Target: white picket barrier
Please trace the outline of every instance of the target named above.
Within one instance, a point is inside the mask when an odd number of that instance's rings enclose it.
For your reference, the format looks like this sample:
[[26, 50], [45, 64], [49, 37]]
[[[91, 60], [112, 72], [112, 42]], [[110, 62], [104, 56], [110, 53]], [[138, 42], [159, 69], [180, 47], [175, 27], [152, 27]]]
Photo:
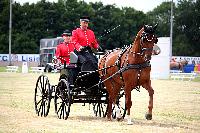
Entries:
[[7, 66], [6, 69], [7, 72], [18, 72], [18, 66]]
[[176, 80], [177, 79], [178, 80], [182, 80], [182, 81], [186, 79], [187, 80], [188, 79], [190, 81], [194, 79], [196, 79], [194, 78], [198, 75], [195, 73], [170, 73], [170, 78]]
[[46, 67], [31, 67], [30, 72], [35, 73], [43, 73], [45, 68]]

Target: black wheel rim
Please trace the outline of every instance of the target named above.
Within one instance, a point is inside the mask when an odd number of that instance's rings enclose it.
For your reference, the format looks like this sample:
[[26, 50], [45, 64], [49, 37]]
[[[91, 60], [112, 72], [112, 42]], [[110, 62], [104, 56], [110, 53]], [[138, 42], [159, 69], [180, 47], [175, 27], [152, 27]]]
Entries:
[[70, 111], [71, 101], [71, 97], [70, 92], [69, 85], [67, 81], [68, 80], [63, 79], [62, 78], [59, 82], [55, 92], [55, 96], [54, 100], [55, 106], [55, 111], [59, 119], [67, 119], [69, 115]]
[[37, 79], [35, 90], [35, 94], [34, 98], [35, 106], [36, 113], [38, 116], [42, 116], [46, 117], [48, 115], [50, 106], [51, 97], [50, 86], [48, 78], [44, 75], [40, 75], [42, 76], [39, 76], [38, 81]]

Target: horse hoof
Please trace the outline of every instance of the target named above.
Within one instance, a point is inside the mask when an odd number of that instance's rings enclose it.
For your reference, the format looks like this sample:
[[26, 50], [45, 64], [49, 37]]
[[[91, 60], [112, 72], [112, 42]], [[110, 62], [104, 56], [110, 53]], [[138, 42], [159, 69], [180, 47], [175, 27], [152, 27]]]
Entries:
[[147, 120], [152, 120], [152, 114], [146, 114], [145, 116]]
[[133, 125], [133, 122], [132, 121], [128, 121], [127, 124], [128, 125]]
[[118, 120], [116, 121], [122, 121], [123, 119], [123, 117], [119, 118], [115, 118]]

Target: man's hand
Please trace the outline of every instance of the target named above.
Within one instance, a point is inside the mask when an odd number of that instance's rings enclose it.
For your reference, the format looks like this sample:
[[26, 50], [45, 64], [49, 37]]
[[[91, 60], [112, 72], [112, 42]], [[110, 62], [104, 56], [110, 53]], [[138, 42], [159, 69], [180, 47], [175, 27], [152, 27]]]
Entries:
[[93, 53], [99, 52], [98, 51], [98, 49], [92, 48], [91, 49]]
[[82, 51], [84, 48], [82, 45], [79, 49], [79, 51]]
[[80, 49], [80, 51], [84, 51], [88, 48], [87, 47], [81, 46]]

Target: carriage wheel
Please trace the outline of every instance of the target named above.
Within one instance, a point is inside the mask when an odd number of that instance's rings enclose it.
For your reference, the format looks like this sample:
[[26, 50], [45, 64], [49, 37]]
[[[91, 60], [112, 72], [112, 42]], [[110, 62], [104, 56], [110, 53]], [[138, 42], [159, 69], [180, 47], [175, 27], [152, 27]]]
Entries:
[[123, 91], [121, 92], [120, 92], [119, 96], [117, 98], [116, 103], [117, 107], [115, 106], [112, 107], [112, 118], [115, 119], [116, 119], [116, 108], [119, 108], [120, 110], [120, 111], [122, 118], [124, 118], [126, 113], [126, 109], [125, 98], [124, 91]]
[[106, 117], [108, 108], [108, 104], [106, 103], [93, 103], [93, 110], [96, 117]]
[[48, 79], [49, 78], [44, 75], [40, 75], [36, 83], [35, 91], [35, 95], [34, 99], [35, 105], [36, 114], [38, 114], [38, 116], [42, 116], [46, 117], [48, 115], [50, 106], [51, 98], [50, 84]]
[[55, 111], [59, 119], [65, 119], [65, 121], [68, 117], [70, 112], [71, 101], [71, 97], [69, 85], [67, 81], [68, 80], [63, 79], [62, 78], [59, 82], [55, 92], [55, 96], [54, 100], [55, 106]]

